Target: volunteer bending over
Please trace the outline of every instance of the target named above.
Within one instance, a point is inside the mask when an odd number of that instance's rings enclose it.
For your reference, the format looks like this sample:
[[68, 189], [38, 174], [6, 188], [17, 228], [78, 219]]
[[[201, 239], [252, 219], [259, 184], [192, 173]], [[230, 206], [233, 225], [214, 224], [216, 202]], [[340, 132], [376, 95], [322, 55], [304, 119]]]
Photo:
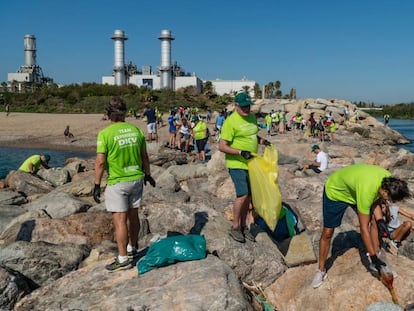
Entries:
[[331, 175], [326, 181], [323, 194], [323, 229], [319, 243], [319, 261], [318, 268], [312, 283], [313, 288], [318, 288], [327, 277], [326, 266], [326, 261], [330, 247], [333, 234], [336, 227], [340, 226], [344, 214], [348, 206], [350, 206], [357, 211], [360, 227], [360, 232], [362, 240], [371, 259], [373, 265], [378, 271], [387, 264], [383, 262], [377, 257], [380, 247], [379, 238], [386, 230], [386, 226], [384, 222], [371, 222], [370, 207], [379, 198], [394, 202], [400, 201], [409, 196], [409, 192], [407, 182], [391, 176], [390, 172], [379, 166], [364, 164], [357, 164], [342, 168]]

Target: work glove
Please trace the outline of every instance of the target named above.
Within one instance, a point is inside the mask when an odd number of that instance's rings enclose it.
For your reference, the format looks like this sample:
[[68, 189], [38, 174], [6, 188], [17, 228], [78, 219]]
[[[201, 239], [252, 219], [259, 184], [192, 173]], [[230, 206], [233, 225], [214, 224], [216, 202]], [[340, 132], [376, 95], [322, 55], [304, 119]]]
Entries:
[[382, 269], [381, 268], [386, 266], [386, 263], [385, 263], [381, 260], [375, 255], [371, 256], [370, 256], [372, 264], [374, 265], [378, 272], [379, 273], [380, 273]]
[[93, 192], [93, 197], [96, 203], [100, 203], [100, 195], [101, 193], [100, 184], [95, 184]]
[[389, 236], [388, 229], [387, 225], [383, 219], [381, 219], [377, 221], [378, 232], [379, 236], [380, 239], [385, 237], [385, 238]]
[[148, 185], [147, 184], [148, 181], [149, 183], [152, 187], [154, 187], [156, 186], [156, 182], [155, 181], [151, 176], [152, 175], [145, 175], [144, 180], [144, 185]]
[[251, 153], [252, 152], [246, 151], [242, 151], [241, 150], [240, 155], [247, 160], [251, 159], [253, 156]]

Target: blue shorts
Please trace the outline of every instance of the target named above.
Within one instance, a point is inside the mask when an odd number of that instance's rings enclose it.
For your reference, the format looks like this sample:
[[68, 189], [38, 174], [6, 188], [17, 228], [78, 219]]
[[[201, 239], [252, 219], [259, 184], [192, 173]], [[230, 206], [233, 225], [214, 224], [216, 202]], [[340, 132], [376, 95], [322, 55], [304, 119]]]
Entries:
[[356, 212], [356, 206], [344, 202], [338, 201], [333, 201], [328, 198], [325, 192], [325, 188], [324, 187], [323, 196], [323, 223], [325, 228], [335, 228], [340, 226], [345, 212], [348, 206], [352, 207]]
[[247, 195], [251, 195], [250, 183], [249, 179], [248, 170], [238, 169], [229, 169], [229, 173], [234, 184], [236, 193], [236, 196], [239, 197]]

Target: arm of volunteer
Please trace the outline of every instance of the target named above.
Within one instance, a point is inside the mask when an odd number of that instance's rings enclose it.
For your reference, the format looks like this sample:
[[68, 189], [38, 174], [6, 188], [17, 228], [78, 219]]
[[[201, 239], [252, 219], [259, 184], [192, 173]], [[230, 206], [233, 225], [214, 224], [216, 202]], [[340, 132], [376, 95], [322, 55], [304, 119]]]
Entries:
[[369, 229], [370, 225], [371, 216], [369, 215], [365, 215], [359, 212], [358, 213], [358, 217], [360, 225], [360, 232], [362, 240], [370, 256], [374, 256], [376, 253], [375, 254], [375, 249], [372, 241], [371, 238]]
[[150, 167], [150, 163], [148, 154], [146, 148], [147, 147], [142, 147], [144, 148], [141, 148], [142, 167], [142, 169], [145, 175], [151, 175]]
[[401, 208], [399, 208], [399, 213], [404, 216], [412, 220], [414, 220], [414, 215]]
[[219, 145], [219, 150], [224, 153], [235, 155], [239, 155], [241, 154], [241, 150], [230, 147], [229, 142], [225, 140], [221, 139], [220, 138]]
[[98, 153], [95, 160], [95, 184], [100, 184], [105, 169], [106, 159], [106, 155], [103, 153]]

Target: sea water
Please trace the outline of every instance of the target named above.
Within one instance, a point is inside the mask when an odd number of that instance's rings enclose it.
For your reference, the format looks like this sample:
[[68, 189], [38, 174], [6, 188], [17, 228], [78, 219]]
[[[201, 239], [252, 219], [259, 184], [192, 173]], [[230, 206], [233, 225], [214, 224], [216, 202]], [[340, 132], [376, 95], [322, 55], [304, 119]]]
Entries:
[[39, 154], [49, 154], [51, 157], [49, 164], [50, 167], [63, 167], [67, 158], [78, 157], [84, 159], [88, 159], [94, 156], [94, 153], [81, 152], [63, 151], [49, 150], [45, 149], [27, 148], [16, 148], [0, 147], [0, 179], [4, 179], [11, 170], [17, 170], [20, 166], [26, 159], [32, 155]]
[[[0, 147], [0, 179], [5, 178], [9, 172], [9, 171], [18, 169], [25, 159], [34, 154], [43, 154], [48, 153], [51, 157], [49, 164], [52, 167], [63, 167], [67, 158], [74, 157], [78, 157], [86, 159], [93, 157], [94, 153], [62, 151], [27, 148], [14, 148]], [[398, 147], [402, 148], [414, 153], [414, 120], [390, 119], [389, 125], [391, 129], [395, 130], [410, 140], [411, 140], [411, 144], [399, 145]], [[378, 121], [382, 122], [382, 118], [378, 118]]]

